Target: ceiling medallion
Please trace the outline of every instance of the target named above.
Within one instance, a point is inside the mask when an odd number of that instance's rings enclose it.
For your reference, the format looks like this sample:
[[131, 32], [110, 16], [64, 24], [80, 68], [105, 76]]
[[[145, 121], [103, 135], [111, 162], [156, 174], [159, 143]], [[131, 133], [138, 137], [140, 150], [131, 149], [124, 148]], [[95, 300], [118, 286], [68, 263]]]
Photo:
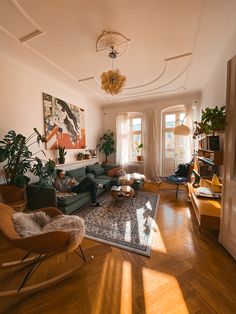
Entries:
[[112, 63], [112, 69], [102, 73], [100, 76], [101, 80], [101, 89], [105, 91], [107, 94], [111, 94], [112, 96], [116, 95], [121, 92], [124, 86], [125, 86], [126, 78], [124, 75], [121, 75], [119, 70], [114, 68], [114, 60], [118, 58], [127, 52], [130, 40], [123, 35], [117, 32], [108, 32], [104, 31], [98, 38], [96, 45], [96, 51], [103, 53], [104, 56], [110, 58]]

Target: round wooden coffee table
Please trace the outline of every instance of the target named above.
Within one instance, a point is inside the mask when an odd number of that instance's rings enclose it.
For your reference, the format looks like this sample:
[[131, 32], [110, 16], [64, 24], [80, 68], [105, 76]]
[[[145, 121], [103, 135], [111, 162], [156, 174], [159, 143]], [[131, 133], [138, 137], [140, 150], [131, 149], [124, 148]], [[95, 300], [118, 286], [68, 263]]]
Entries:
[[130, 174], [126, 174], [125, 176], [120, 176], [119, 179], [118, 179], [121, 186], [130, 186], [134, 183], [134, 179], [131, 178]]
[[132, 199], [134, 195], [134, 189], [131, 187], [127, 185], [122, 185], [124, 186], [120, 186], [120, 190], [111, 190], [111, 195], [115, 201], [119, 199], [126, 199], [126, 198], [131, 200], [132, 206], [133, 204], [133, 199]]

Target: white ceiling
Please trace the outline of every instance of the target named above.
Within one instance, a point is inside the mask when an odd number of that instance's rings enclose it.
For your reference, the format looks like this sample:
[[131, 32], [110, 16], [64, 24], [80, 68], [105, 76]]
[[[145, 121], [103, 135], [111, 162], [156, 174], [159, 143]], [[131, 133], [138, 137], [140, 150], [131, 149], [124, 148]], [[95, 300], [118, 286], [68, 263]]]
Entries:
[[[0, 24], [1, 30], [17, 40], [20, 45], [24, 45], [45, 60], [58, 68], [78, 83], [78, 87], [83, 85], [88, 97], [96, 98], [99, 103], [113, 103], [117, 101], [125, 101], [140, 98], [144, 99], [199, 91], [206, 82], [217, 64], [232, 36], [236, 30], [236, 0], [162, 0], [100, 0], [33, 0], [0, 0]], [[121, 94], [114, 96], [106, 95], [99, 87], [99, 77], [102, 72], [111, 68], [111, 62], [101, 54], [97, 53], [95, 47], [97, 38], [104, 30], [119, 32], [131, 39], [129, 50], [125, 55], [115, 61], [115, 65], [127, 78], [126, 87]], [[25, 36], [34, 32], [38, 35], [30, 39]], [[89, 77], [95, 78], [79, 82], [79, 80]], [[161, 77], [153, 83], [147, 84], [159, 76]], [[137, 84], [146, 86], [136, 88]]]

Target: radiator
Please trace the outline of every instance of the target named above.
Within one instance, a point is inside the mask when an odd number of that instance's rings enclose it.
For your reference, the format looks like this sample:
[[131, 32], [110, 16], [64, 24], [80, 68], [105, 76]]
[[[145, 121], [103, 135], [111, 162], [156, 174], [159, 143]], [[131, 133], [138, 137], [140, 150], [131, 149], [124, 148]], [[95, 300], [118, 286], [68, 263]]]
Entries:
[[125, 166], [125, 171], [128, 173], [140, 173], [141, 171], [141, 169], [140, 164], [134, 163], [130, 163]]

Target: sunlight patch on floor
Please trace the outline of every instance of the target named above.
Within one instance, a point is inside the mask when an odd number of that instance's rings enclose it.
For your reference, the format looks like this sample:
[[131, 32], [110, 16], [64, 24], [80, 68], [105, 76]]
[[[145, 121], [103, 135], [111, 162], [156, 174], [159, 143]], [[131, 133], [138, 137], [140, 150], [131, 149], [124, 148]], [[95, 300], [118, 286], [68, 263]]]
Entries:
[[145, 314], [162, 313], [179, 313], [184, 314], [189, 312], [187, 307], [178, 282], [175, 277], [165, 273], [154, 270], [149, 269], [144, 267], [142, 271], [143, 283], [144, 296], [145, 304]]
[[131, 221], [129, 220], [128, 219], [125, 223], [126, 227], [125, 225], [125, 234], [124, 238], [126, 242], [131, 242]]
[[131, 314], [132, 312], [132, 271], [130, 262], [125, 261], [123, 262], [122, 273], [121, 292], [120, 312], [122, 314]]
[[[112, 291], [114, 287], [116, 275], [120, 275], [116, 273], [116, 268], [117, 266], [114, 259], [109, 256], [107, 256], [104, 262], [102, 272], [99, 281], [97, 296], [93, 301], [93, 313], [96, 314], [101, 314], [100, 309], [102, 309], [104, 305], [107, 301], [108, 291]], [[112, 298], [109, 298], [109, 302], [111, 307], [112, 307]]]
[[154, 232], [154, 236], [153, 241], [151, 247], [151, 249], [156, 251], [159, 252], [167, 254], [167, 249], [164, 243], [164, 241], [162, 237], [161, 233], [158, 226], [156, 222], [153, 228]]

